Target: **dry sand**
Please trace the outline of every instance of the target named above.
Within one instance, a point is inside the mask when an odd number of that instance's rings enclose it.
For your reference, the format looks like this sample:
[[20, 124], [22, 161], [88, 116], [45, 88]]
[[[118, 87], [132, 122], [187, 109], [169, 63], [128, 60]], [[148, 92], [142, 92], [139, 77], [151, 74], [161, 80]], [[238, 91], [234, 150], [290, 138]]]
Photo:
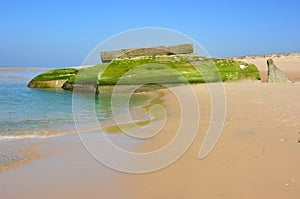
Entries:
[[[294, 82], [299, 82], [300, 80], [300, 57], [276, 57], [274, 58], [272, 57], [276, 66], [285, 73], [290, 80]], [[267, 61], [268, 57], [264, 58], [256, 58], [240, 59], [240, 61], [244, 61], [244, 62], [253, 64], [257, 66], [260, 72], [262, 80], [262, 82], [266, 82], [267, 80]]]
[[[209, 94], [205, 85], [192, 85], [198, 96], [201, 114], [200, 127], [194, 142], [188, 151], [177, 161], [165, 169], [147, 174], [127, 174], [118, 172], [102, 165], [87, 153], [76, 134], [63, 136], [40, 141], [40, 153], [42, 158], [22, 166], [0, 173], [0, 198], [10, 199], [57, 198], [126, 198], [130, 199], [139, 198], [147, 199], [160, 198], [269, 198], [299, 198], [300, 192], [300, 145], [298, 141], [300, 137], [300, 83], [288, 84], [240, 83], [225, 83], [227, 113], [223, 131], [217, 144], [209, 156], [202, 160], [198, 159], [198, 153], [206, 131], [210, 124], [211, 108]], [[172, 94], [167, 91], [163, 91], [167, 109], [169, 113], [166, 125], [157, 137], [142, 143], [130, 143], [124, 134], [114, 134], [117, 141], [136, 151], [151, 151], [165, 145], [175, 134], [177, 126], [180, 120], [180, 112], [177, 101]], [[275, 58], [275, 63], [284, 71], [292, 71], [298, 69], [292, 67], [285, 69]], [[178, 87], [179, 90], [185, 90], [185, 87]], [[90, 133], [91, 140], [95, 134]], [[294, 76], [296, 81], [300, 76]]]

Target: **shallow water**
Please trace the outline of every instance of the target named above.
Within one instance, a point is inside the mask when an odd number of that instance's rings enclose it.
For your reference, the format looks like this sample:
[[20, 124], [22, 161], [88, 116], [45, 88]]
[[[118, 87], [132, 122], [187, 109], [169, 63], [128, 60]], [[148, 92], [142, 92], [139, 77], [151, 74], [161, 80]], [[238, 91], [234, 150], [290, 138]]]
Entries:
[[[54, 90], [44, 89], [32, 89], [27, 87], [28, 82], [36, 75], [43, 72], [42, 70], [26, 70], [25, 68], [20, 70], [4, 70], [3, 67], [0, 71], [0, 152], [0, 167], [12, 162], [16, 162], [19, 160], [23, 160], [31, 156], [37, 152], [26, 149], [34, 147], [36, 140], [76, 132], [75, 124], [73, 118], [72, 99], [73, 95], [72, 92], [59, 89]], [[80, 110], [80, 122], [84, 122], [87, 128], [95, 128], [89, 125], [89, 120], [91, 114], [95, 115], [101, 124], [109, 123], [112, 119], [111, 105], [111, 96], [107, 94], [98, 95], [78, 94], [75, 99], [83, 102], [78, 104], [82, 107], [76, 107], [76, 110]], [[131, 100], [130, 107], [135, 107], [148, 102], [150, 96], [142, 95], [137, 95]], [[87, 98], [91, 99], [92, 96], [92, 106], [86, 106]], [[117, 107], [121, 114], [123, 107]]]
[[51, 90], [39, 90], [27, 88], [27, 84], [30, 79], [41, 71], [30, 70], [28, 71], [6, 71], [0, 70], [0, 76], [6, 76], [0, 79], [0, 108], [1, 112], [0, 117], [0, 139], [7, 139], [44, 136], [50, 133], [48, 132], [56, 133], [60, 133], [56, 127], [57, 125], [70, 124], [72, 118], [71, 111], [71, 93], [61, 90], [49, 91]]

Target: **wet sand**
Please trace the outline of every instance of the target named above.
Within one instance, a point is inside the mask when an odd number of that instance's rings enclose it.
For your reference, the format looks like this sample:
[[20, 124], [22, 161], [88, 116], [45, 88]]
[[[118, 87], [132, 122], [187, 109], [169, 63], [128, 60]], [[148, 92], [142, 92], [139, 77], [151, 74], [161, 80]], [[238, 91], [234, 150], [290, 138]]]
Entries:
[[[141, 198], [145, 199], [162, 198], [298, 198], [300, 194], [300, 121], [300, 82], [290, 84], [240, 83], [225, 83], [226, 101], [226, 115], [224, 127], [220, 138], [212, 152], [204, 159], [198, 159], [198, 153], [208, 127], [214, 123], [210, 121], [211, 107], [209, 93], [205, 85], [192, 85], [198, 98], [201, 117], [199, 129], [195, 140], [189, 149], [181, 158], [171, 165], [161, 170], [145, 174], [126, 174], [108, 168], [95, 159], [86, 151], [77, 134], [39, 140], [39, 153], [41, 158], [19, 167], [13, 168], [0, 173], [0, 197], [13, 199], [22, 198], [26, 199], [39, 198], [70, 198], [74, 199], [85, 198], [126, 198], [130, 199]], [[170, 92], [164, 89], [164, 100], [168, 114], [167, 123], [158, 135], [151, 139], [143, 141], [132, 141], [123, 134], [113, 134], [115, 141], [126, 149], [137, 152], [150, 152], [163, 146], [175, 136], [181, 116], [178, 102]], [[297, 63], [285, 69], [275, 58], [275, 64], [284, 71], [297, 71]], [[96, 142], [95, 133], [85, 133], [87, 138]], [[290, 73], [295, 81], [300, 79], [299, 73]], [[184, 92], [186, 86], [174, 88]], [[259, 66], [264, 74], [263, 65]]]
[[[0, 156], [1, 154], [1, 158], [0, 160], [2, 164], [0, 164], [0, 172], [2, 172], [6, 170], [21, 166], [28, 163], [38, 159], [39, 157], [39, 151], [38, 153], [39, 146], [36, 144], [32, 144], [26, 147], [24, 147], [24, 143], [22, 143], [22, 149], [17, 149], [19, 148], [15, 146], [13, 147], [9, 147], [9, 144], [5, 143], [5, 147], [1, 147], [1, 151]], [[3, 145], [3, 140], [2, 143]]]

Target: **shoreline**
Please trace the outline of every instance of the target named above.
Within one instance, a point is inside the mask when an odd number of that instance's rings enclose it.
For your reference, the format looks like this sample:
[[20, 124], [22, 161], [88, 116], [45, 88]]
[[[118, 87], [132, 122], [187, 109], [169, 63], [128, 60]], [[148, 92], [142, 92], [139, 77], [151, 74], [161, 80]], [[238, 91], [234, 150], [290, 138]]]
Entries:
[[[150, 96], [146, 103], [135, 107], [135, 109], [143, 109], [147, 111], [153, 104], [160, 104], [164, 103], [167, 109], [174, 110], [175, 105], [173, 103], [171, 106], [167, 103], [173, 100], [168, 97], [167, 90], [169, 89], [161, 89], [147, 92], [137, 93], [135, 94], [140, 94]], [[138, 119], [133, 121], [135, 123], [126, 123], [118, 125], [114, 123], [108, 123], [101, 125], [101, 129], [107, 134], [124, 134], [120, 128], [130, 129], [132, 130], [136, 128], [141, 126], [146, 125], [150, 122], [150, 120], [142, 119]], [[4, 138], [3, 141], [27, 140], [37, 141], [37, 143], [45, 142], [49, 139], [61, 137], [71, 135], [75, 135], [78, 133], [75, 129], [71, 130], [65, 131], [61, 134], [53, 133], [42, 134], [35, 137], [30, 137], [32, 136], [21, 138], [15, 138], [12, 135], [12, 139], [8, 138], [8, 139]], [[30, 158], [30, 161], [25, 160], [25, 161], [21, 159], [20, 162], [15, 163], [10, 166], [9, 164], [4, 166], [0, 167], [0, 172], [8, 170], [12, 168], [19, 167], [38, 159], [43, 158], [43, 156], [39, 156], [39, 158]], [[224, 83], [223, 82], [224, 86], [234, 84], [250, 85], [257, 84], [257, 85], [261, 84], [265, 84], [265, 82], [251, 81], [241, 81], [239, 82], [228, 82]], [[97, 127], [85, 127], [87, 128], [81, 129], [80, 133], [85, 133], [94, 132], [100, 129]], [[194, 87], [205, 87], [205, 84], [190, 84]], [[183, 88], [187, 85], [180, 85], [176, 87], [171, 87], [174, 89], [178, 89]], [[174, 114], [180, 114], [177, 109]], [[292, 84], [300, 84], [300, 80], [299, 82], [295, 82]], [[210, 106], [208, 102], [206, 106]], [[163, 118], [158, 118], [159, 120]], [[144, 115], [142, 118], [146, 116]], [[153, 121], [157, 120], [158, 119], [153, 120]], [[197, 97], [200, 98], [200, 96]]]
[[[274, 196], [292, 198], [299, 196], [300, 176], [298, 170], [300, 162], [299, 144], [297, 140], [300, 136], [300, 124], [298, 120], [300, 113], [300, 104], [296, 103], [300, 95], [300, 84], [268, 84], [246, 83], [225, 83], [225, 87], [227, 98], [227, 114], [223, 131], [217, 144], [209, 156], [202, 160], [197, 159], [197, 155], [207, 129], [211, 125], [210, 120], [211, 107], [209, 93], [205, 85], [192, 85], [199, 98], [201, 115], [200, 127], [196, 138], [189, 150], [178, 160], [166, 168], [153, 173], [134, 175], [117, 172], [103, 165], [89, 155], [76, 134], [68, 135], [45, 140], [40, 145], [42, 158], [24, 165], [1, 173], [0, 184], [6, 190], [0, 194], [5, 198], [18, 198], [23, 193], [22, 198], [37, 198], [42, 195], [46, 198], [56, 198], [62, 195], [66, 197], [77, 199], [88, 196], [90, 198], [106, 197], [115, 198], [175, 198], [179, 196], [186, 198], [200, 197], [217, 198], [224, 196], [231, 198], [243, 197], [248, 198], [267, 198]], [[154, 150], [163, 146], [174, 136], [175, 131], [180, 118], [177, 99], [165, 90], [164, 98], [169, 113], [167, 126], [161, 130], [162, 136], [157, 136], [152, 140], [141, 142], [131, 141], [123, 134], [113, 134], [109, 136], [116, 139], [118, 144], [122, 144], [131, 150], [137, 152], [145, 152]], [[90, 139], [95, 139], [92, 133], [89, 133]], [[185, 86], [174, 89], [184, 90]], [[25, 184], [18, 179], [27, 180]], [[152, 187], [147, 186], [152, 181]], [[10, 185], [5, 184], [9, 179]], [[16, 188], [20, 192], [14, 192]], [[42, 175], [42, 178], [35, 178]]]
[[[36, 153], [33, 157], [26, 157], [24, 160], [23, 158], [17, 161], [0, 166], [0, 173], [8, 170], [13, 168], [22, 166], [33, 161], [44, 157], [39, 154], [38, 147], [41, 143], [46, 142], [48, 139], [57, 138], [70, 135], [75, 135], [79, 133], [76, 129], [71, 128], [71, 129], [62, 131], [64, 133], [49, 133], [51, 132], [35, 134], [33, 137], [30, 133], [20, 135], [10, 136], [3, 136], [0, 141], [7, 141], [11, 142], [18, 141], [27, 141], [35, 143], [34, 146]], [[123, 132], [119, 129], [123, 127], [132, 129], [132, 130], [136, 128], [147, 124], [150, 120], [145, 118], [149, 116], [138, 114], [139, 118], [136, 118], [133, 123], [126, 123], [117, 125], [108, 121], [100, 126], [100, 129], [106, 134], [119, 134]], [[142, 104], [132, 108], [131, 111], [137, 112], [141, 109], [145, 111], [155, 103], [161, 103], [160, 100], [163, 95], [159, 92], [134, 93], [137, 95], [145, 95], [149, 97], [146, 102]], [[99, 125], [94, 127], [85, 127], [84, 129], [80, 129], [80, 133], [84, 133], [95, 132], [99, 130]], [[155, 121], [161, 118], [154, 118]], [[22, 150], [29, 150], [26, 148]]]
[[34, 144], [30, 147], [26, 147], [28, 148], [23, 149], [20, 151], [22, 158], [17, 160], [14, 160], [5, 164], [0, 166], [0, 173], [3, 172], [4, 172], [10, 169], [16, 168], [29, 163], [33, 161], [37, 160], [41, 158], [39, 151], [39, 144]]

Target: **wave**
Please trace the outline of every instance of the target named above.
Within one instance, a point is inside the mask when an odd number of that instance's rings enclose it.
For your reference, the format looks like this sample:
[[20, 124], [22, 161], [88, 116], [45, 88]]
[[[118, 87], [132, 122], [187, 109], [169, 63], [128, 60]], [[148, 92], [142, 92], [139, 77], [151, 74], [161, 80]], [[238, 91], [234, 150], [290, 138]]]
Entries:
[[0, 135], [0, 141], [18, 140], [31, 139], [42, 139], [54, 137], [59, 136], [59, 134], [26, 134], [24, 135]]

